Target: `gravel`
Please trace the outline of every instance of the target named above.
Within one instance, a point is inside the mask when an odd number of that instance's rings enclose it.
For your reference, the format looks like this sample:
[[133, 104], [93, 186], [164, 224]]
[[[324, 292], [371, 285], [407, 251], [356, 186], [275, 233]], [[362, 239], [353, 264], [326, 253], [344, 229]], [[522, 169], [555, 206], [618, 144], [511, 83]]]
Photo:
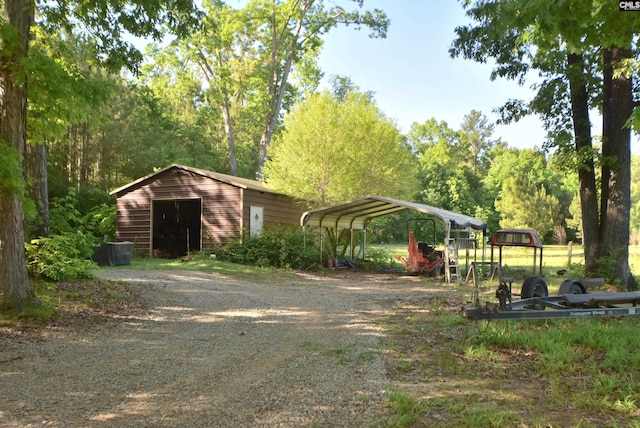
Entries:
[[398, 299], [419, 297], [428, 292], [418, 281], [386, 275], [340, 274], [324, 277], [301, 275], [289, 284], [241, 280], [216, 274], [187, 271], [140, 271], [110, 268], [97, 271], [100, 278], [137, 284], [144, 295], [147, 308], [82, 328], [46, 328], [36, 332], [0, 332], [0, 427], [50, 426], [55, 427], [360, 427], [382, 426], [392, 411], [386, 404], [389, 382], [383, 363], [383, 328], [378, 324], [385, 311]]

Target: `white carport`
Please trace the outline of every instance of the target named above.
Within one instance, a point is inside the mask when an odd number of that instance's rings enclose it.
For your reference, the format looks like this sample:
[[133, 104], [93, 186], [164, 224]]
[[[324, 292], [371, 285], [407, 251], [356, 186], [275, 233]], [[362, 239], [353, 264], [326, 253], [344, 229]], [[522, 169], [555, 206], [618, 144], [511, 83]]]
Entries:
[[[479, 219], [469, 216], [422, 204], [377, 196], [371, 196], [305, 212], [301, 217], [301, 225], [303, 229], [309, 227], [321, 228], [321, 252], [323, 243], [322, 231], [328, 228], [341, 229], [362, 230], [364, 234], [361, 245], [361, 251], [364, 252], [364, 244], [366, 240], [366, 230], [369, 222], [375, 218], [409, 209], [434, 216], [442, 222], [445, 230], [445, 240], [444, 245], [445, 265], [449, 265], [450, 247], [458, 244], [452, 238], [454, 232], [465, 232], [469, 235], [473, 232], [486, 234], [486, 223]], [[445, 269], [445, 276], [447, 283], [451, 281], [450, 269]], [[351, 248], [353, 254], [353, 232], [351, 238]]]

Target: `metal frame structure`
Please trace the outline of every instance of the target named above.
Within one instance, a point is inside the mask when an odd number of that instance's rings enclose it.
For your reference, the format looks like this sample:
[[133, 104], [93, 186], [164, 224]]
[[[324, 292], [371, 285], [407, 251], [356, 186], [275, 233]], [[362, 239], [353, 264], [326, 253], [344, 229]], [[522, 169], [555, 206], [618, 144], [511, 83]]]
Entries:
[[[543, 245], [536, 231], [532, 229], [502, 229], [497, 231], [492, 238], [491, 243], [491, 262], [494, 262], [494, 247], [498, 247], [499, 251], [499, 264], [502, 265], [503, 247], [520, 247], [533, 248], [533, 274], [536, 275], [536, 269], [538, 275], [542, 275]], [[539, 262], [536, 264], [536, 259]]]
[[[449, 265], [448, 247], [453, 232], [460, 232], [464, 231], [470, 233], [474, 231], [486, 234], [487, 225], [482, 220], [469, 216], [430, 206], [411, 202], [376, 196], [370, 196], [335, 205], [305, 212], [301, 217], [300, 223], [303, 228], [310, 227], [320, 228], [321, 232], [320, 250], [322, 255], [323, 237], [323, 230], [328, 228], [341, 229], [356, 229], [363, 230], [364, 236], [361, 245], [361, 254], [365, 253], [366, 229], [370, 221], [378, 217], [409, 209], [437, 217], [443, 224], [445, 231], [444, 253], [445, 257], [445, 266]], [[447, 282], [451, 282], [449, 269], [445, 269], [445, 278]], [[353, 252], [353, 240], [352, 242], [352, 254]]]

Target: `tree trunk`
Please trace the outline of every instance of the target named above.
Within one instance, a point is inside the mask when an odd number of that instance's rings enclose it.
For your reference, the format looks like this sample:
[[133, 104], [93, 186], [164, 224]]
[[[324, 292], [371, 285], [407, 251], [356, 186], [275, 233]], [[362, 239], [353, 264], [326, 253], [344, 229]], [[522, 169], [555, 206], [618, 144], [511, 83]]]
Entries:
[[[209, 62], [206, 56], [201, 50], [196, 50], [199, 60], [198, 64], [207, 80], [215, 95], [214, 97], [219, 101], [219, 105], [222, 115], [224, 124], [225, 134], [227, 141], [229, 156], [230, 175], [237, 176], [237, 162], [235, 136], [232, 123], [230, 102], [229, 99], [229, 90], [224, 88], [223, 82], [216, 83], [216, 79], [221, 79]], [[221, 54], [219, 51], [217, 55], [218, 61], [218, 67], [224, 70], [225, 64], [220, 61]]]
[[631, 161], [630, 144], [630, 129], [626, 124], [633, 110], [631, 77], [617, 71], [623, 61], [631, 57], [631, 52], [627, 49], [612, 46], [604, 49], [603, 108], [603, 149], [601, 217], [601, 235], [600, 257], [611, 257], [615, 259], [614, 275], [626, 289], [637, 289], [638, 284], [631, 273], [628, 261], [629, 251]]
[[221, 103], [221, 109], [224, 122], [225, 132], [227, 140], [228, 146], [229, 155], [230, 175], [237, 176], [237, 160], [235, 147], [236, 147], [234, 134], [232, 125], [231, 120], [231, 116], [229, 104], [226, 100], [225, 102]]
[[39, 220], [36, 229], [31, 231], [36, 237], [43, 236], [49, 236], [50, 232], [50, 223], [48, 191], [47, 154], [47, 145], [43, 142], [42, 144], [34, 145], [27, 145], [26, 150], [26, 154], [27, 175], [33, 179], [29, 189], [30, 198], [35, 202]]
[[[261, 181], [263, 177], [264, 168], [268, 155], [268, 149], [270, 145], [280, 117], [280, 113], [289, 75], [297, 49], [294, 47], [288, 52], [286, 61], [283, 68], [282, 76], [280, 76], [279, 83], [273, 86], [273, 91], [270, 91], [270, 107], [265, 122], [265, 128], [262, 136], [260, 142], [259, 159], [257, 177]], [[277, 65], [273, 64], [273, 81], [278, 83], [278, 77], [275, 73], [278, 68]], [[296, 40], [297, 40], [300, 27], [297, 27]]]
[[80, 183], [84, 183], [88, 182], [90, 174], [90, 161], [89, 148], [90, 144], [89, 142], [91, 137], [89, 124], [86, 120], [83, 124], [82, 129], [83, 130], [79, 153], [79, 165], [78, 169], [79, 173], [78, 178], [78, 188], [80, 187]]
[[567, 58], [568, 68], [567, 76], [569, 80], [576, 154], [578, 161], [579, 192], [581, 205], [583, 245], [585, 249], [585, 269], [587, 276], [595, 275], [597, 270], [596, 261], [598, 254], [599, 240], [599, 225], [597, 188], [594, 161], [591, 152], [592, 148], [591, 125], [589, 114], [588, 94], [584, 72], [584, 60], [581, 54], [569, 54]]
[[[28, 47], [30, 26], [33, 19], [33, 2], [26, 0], [12, 0], [4, 2], [4, 19], [14, 30], [19, 42], [9, 58], [5, 57], [0, 64], [0, 142], [2, 155], [12, 157], [16, 164], [20, 164], [23, 160], [26, 144], [26, 122], [27, 102], [26, 83], [19, 83], [24, 74], [20, 64], [26, 55]], [[2, 308], [21, 308], [30, 302], [34, 296], [29, 284], [26, 266], [26, 258], [24, 244], [24, 216], [22, 200], [24, 187], [24, 169], [20, 168], [16, 173], [22, 186], [4, 180], [0, 182], [0, 282], [3, 292]]]
[[[304, 24], [304, 18], [314, 2], [313, 0], [304, 3], [301, 10], [301, 15], [298, 19], [292, 38], [288, 43], [278, 35], [285, 34], [286, 28], [286, 23], [281, 33], [278, 31], [275, 10], [272, 19], [272, 46], [270, 70], [272, 74], [269, 85], [269, 93], [270, 103], [265, 122], [265, 127], [260, 141], [258, 169], [256, 176], [258, 180], [263, 181], [264, 168], [268, 155], [268, 150], [277, 126], [284, 95], [286, 91], [287, 84], [294, 58], [298, 52], [300, 35]], [[278, 49], [284, 48], [288, 49], [285, 53], [285, 61], [283, 65], [278, 64]], [[280, 69], [282, 70], [282, 75], [277, 75]]]

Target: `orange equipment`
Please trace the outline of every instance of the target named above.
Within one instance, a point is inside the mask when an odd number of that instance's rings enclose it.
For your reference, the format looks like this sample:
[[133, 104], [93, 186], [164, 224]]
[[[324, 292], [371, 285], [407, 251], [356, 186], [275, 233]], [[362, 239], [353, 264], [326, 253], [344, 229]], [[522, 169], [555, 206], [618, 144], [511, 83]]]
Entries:
[[410, 230], [409, 234], [408, 253], [408, 258], [400, 257], [395, 258], [402, 263], [408, 273], [431, 273], [436, 275], [439, 274], [444, 262], [442, 251], [437, 251], [433, 247], [423, 243], [417, 244], [415, 239], [414, 232]]

